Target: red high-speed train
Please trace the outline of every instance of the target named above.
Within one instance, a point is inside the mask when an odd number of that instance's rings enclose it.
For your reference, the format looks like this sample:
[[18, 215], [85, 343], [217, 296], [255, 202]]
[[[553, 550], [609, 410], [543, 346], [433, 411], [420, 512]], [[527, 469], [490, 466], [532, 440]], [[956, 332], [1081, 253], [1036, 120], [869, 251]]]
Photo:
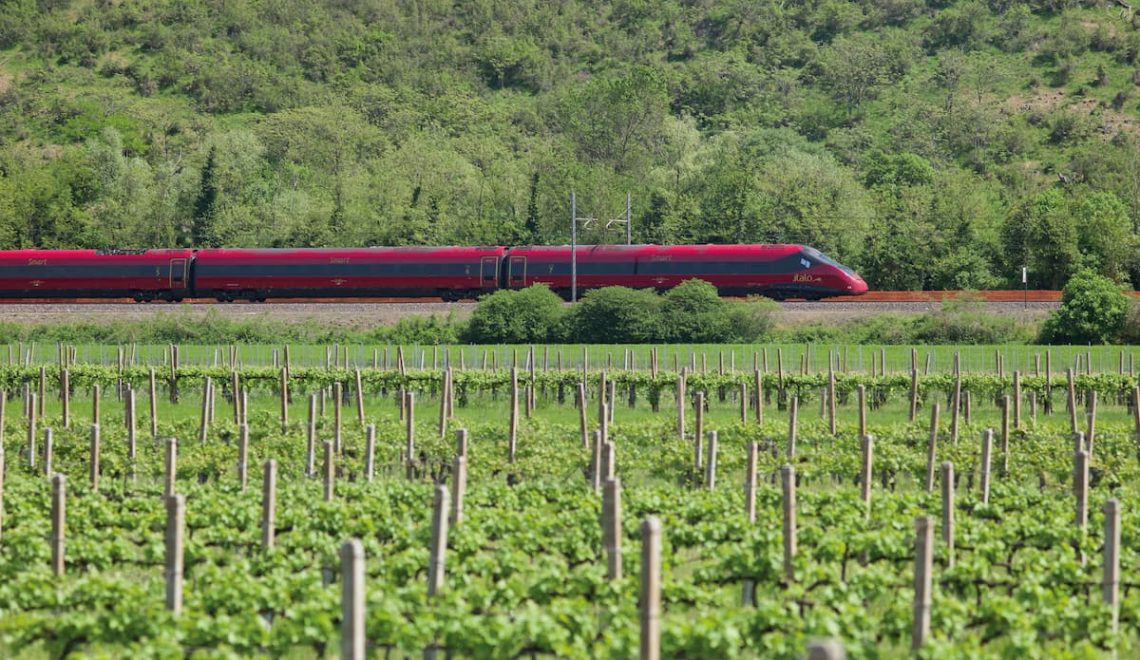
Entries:
[[[516, 289], [542, 282], [568, 300], [571, 288], [571, 246], [484, 247], [407, 247], [268, 249], [40, 250], [0, 251], [0, 298], [132, 298], [140, 302], [159, 300], [177, 302], [187, 298], [213, 298], [225, 302], [237, 300], [262, 301], [273, 298], [386, 297], [439, 297], [448, 301], [475, 297], [501, 288]], [[777, 299], [860, 295], [868, 289], [858, 274], [810, 247], [779, 243], [775, 245], [633, 245], [577, 246], [576, 251], [578, 292], [613, 285], [664, 290], [690, 279], [703, 279], [716, 286], [722, 295], [760, 294]]]

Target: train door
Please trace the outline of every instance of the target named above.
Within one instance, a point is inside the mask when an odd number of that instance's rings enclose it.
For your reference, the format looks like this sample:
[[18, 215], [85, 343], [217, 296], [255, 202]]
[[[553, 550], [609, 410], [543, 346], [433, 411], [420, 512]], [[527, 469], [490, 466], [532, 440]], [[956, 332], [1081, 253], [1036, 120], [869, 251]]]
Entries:
[[483, 257], [481, 260], [481, 266], [480, 287], [484, 289], [493, 289], [497, 288], [497, 257]]
[[187, 259], [181, 258], [170, 260], [169, 283], [171, 289], [176, 290], [185, 289], [187, 285]]
[[526, 256], [511, 256], [509, 259], [508, 288], [524, 288], [526, 279]]

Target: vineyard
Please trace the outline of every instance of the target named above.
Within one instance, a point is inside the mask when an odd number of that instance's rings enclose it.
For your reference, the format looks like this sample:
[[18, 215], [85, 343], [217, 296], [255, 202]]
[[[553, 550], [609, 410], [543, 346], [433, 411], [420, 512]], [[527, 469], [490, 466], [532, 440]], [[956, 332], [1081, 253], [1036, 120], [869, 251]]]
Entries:
[[814, 643], [816, 657], [838, 657], [828, 638], [853, 657], [929, 656], [1126, 657], [1140, 646], [1140, 511], [1134, 503], [1140, 475], [1140, 389], [1133, 351], [1113, 347], [996, 349], [829, 347], [311, 347], [69, 346], [10, 346], [0, 382], [0, 655], [31, 658], [68, 656], [507, 657], [802, 657]]

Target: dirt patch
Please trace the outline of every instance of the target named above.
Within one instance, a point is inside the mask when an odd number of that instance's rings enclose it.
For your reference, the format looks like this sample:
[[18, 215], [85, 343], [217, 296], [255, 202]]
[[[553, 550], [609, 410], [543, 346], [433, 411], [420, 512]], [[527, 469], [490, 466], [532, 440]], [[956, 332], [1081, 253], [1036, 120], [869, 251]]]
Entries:
[[1114, 110], [1101, 100], [1087, 97], [1072, 97], [1060, 90], [1045, 90], [1029, 96], [1013, 95], [1006, 100], [1006, 109], [1012, 113], [1036, 113], [1047, 114], [1059, 110], [1071, 112], [1094, 123], [1097, 131], [1106, 142], [1121, 132], [1135, 137], [1140, 136], [1140, 121], [1130, 115]]

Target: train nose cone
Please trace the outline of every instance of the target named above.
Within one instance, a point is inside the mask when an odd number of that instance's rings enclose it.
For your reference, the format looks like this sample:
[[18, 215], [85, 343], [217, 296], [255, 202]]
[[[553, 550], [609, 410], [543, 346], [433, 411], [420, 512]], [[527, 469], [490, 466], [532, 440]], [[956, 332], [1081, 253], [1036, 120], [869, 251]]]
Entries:
[[860, 295], [866, 293], [868, 290], [868, 286], [862, 278], [856, 276], [852, 278], [851, 294]]

